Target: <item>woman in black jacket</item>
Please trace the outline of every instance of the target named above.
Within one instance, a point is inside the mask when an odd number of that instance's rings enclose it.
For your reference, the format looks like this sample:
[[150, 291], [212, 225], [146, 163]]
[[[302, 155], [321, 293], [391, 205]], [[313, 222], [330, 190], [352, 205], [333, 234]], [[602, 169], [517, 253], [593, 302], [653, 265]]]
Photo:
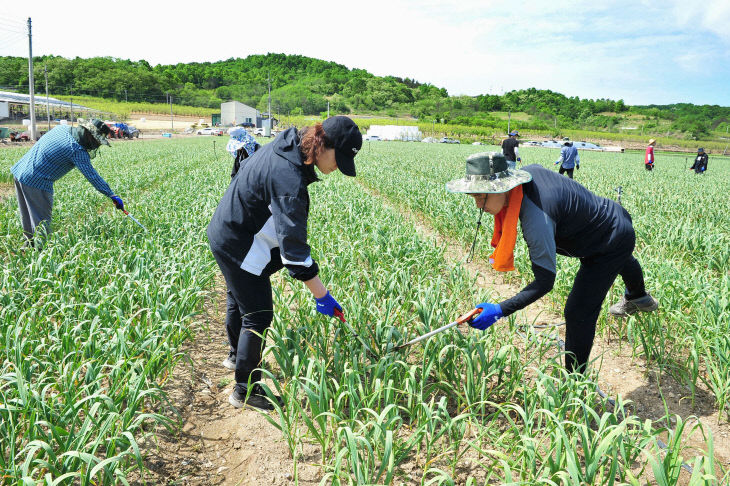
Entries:
[[253, 154], [239, 170], [221, 200], [207, 229], [211, 249], [242, 316], [241, 322], [226, 323], [230, 349], [229, 364], [235, 359], [235, 387], [228, 401], [237, 409], [246, 405], [261, 409], [273, 408], [257, 383], [262, 375], [259, 370], [264, 334], [273, 319], [272, 288], [268, 277], [285, 266], [292, 277], [303, 282], [314, 296], [317, 311], [330, 317], [343, 309], [326, 289], [318, 276], [318, 264], [312, 259], [307, 241], [307, 222], [309, 210], [308, 184], [317, 181], [315, 167], [325, 175], [338, 169], [346, 175], [355, 176], [354, 157], [361, 148], [362, 136], [356, 124], [347, 117], [337, 116], [298, 131], [295, 127], [288, 129]]

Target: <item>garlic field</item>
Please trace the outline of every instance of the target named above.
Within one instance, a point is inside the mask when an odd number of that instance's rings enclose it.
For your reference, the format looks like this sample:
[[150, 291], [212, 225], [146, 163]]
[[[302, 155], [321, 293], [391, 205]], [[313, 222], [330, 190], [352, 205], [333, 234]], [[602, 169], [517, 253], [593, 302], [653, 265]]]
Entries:
[[[324, 282], [344, 308], [347, 325], [316, 314], [309, 291], [288, 277], [275, 279], [275, 316], [265, 353], [265, 387], [284, 398], [285, 406], [266, 416], [279, 430], [297, 470], [304, 444], [316, 445], [322, 484], [548, 484], [694, 484], [728, 484], [728, 459], [715, 451], [712, 434], [691, 416], [650, 419], [636, 412], [621, 395], [611, 404], [596, 391], [597, 369], [582, 379], [565, 376], [554, 327], [541, 332], [516, 317], [501, 320], [486, 332], [464, 328], [445, 332], [402, 352], [392, 352], [392, 346], [449, 322], [478, 303], [496, 298], [489, 286], [480, 286], [469, 266], [446, 257], [446, 245], [469, 249], [477, 216], [472, 198], [445, 192], [445, 181], [463, 176], [466, 156], [486, 147], [367, 141], [356, 159], [358, 178], [333, 173], [310, 187], [309, 239]], [[14, 196], [0, 200], [0, 257], [3, 263], [0, 287], [0, 476], [6, 484], [124, 484], [130, 472], [144, 467], [141, 439], [159, 423], [176, 426], [163, 386], [171, 370], [182, 361], [181, 345], [193, 335], [204, 299], [212, 290], [217, 271], [204, 231], [228, 182], [232, 159], [207, 137], [115, 143], [94, 160], [94, 165], [149, 233], [134, 225], [75, 170], [56, 184], [52, 235], [43, 252], [21, 251], [22, 235]], [[643, 266], [648, 288], [661, 304], [659, 312], [618, 320], [601, 315], [597, 341], [611, 334], [632, 354], [624, 366], [662, 372], [688, 387], [687, 401], [708, 392], [726, 432], [730, 402], [730, 232], [730, 167], [712, 156], [706, 175], [696, 176], [683, 156], [657, 155], [656, 171], [645, 173], [642, 155], [583, 152], [576, 179], [598, 194], [615, 199], [618, 185], [637, 232], [637, 257]], [[561, 257], [556, 285], [546, 302], [559, 314], [578, 263]], [[532, 278], [525, 245], [518, 239], [513, 285], [518, 289]], [[522, 160], [552, 167], [558, 150], [521, 148]], [[13, 182], [8, 170], [24, 151], [4, 148], [0, 153], [0, 183]], [[484, 266], [491, 234], [491, 219], [485, 216], [474, 259]], [[616, 300], [624, 288], [616, 283], [603, 307]], [[426, 237], [415, 222], [433, 232]]]

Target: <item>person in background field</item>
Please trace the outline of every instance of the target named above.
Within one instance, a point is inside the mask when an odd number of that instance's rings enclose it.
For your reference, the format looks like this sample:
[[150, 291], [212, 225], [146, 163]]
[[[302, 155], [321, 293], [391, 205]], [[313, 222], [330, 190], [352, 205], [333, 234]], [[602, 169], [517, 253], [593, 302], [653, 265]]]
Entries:
[[559, 173], [562, 174], [567, 172], [568, 178], [573, 179], [573, 174], [574, 168], [579, 169], [580, 167], [580, 161], [577, 148], [573, 146], [573, 142], [568, 141], [563, 142], [564, 147], [561, 150], [560, 158], [555, 163], [555, 165], [560, 164]]
[[206, 229], [211, 249], [242, 318], [239, 322], [227, 322], [228, 339], [231, 350], [226, 368], [235, 361], [235, 385], [228, 402], [237, 409], [246, 406], [267, 410], [274, 408], [259, 385], [263, 338], [273, 319], [273, 307], [270, 275], [285, 267], [294, 279], [302, 281], [314, 296], [317, 311], [328, 317], [342, 312], [342, 308], [320, 281], [318, 264], [312, 259], [307, 239], [307, 223], [310, 205], [308, 185], [318, 180], [314, 167], [325, 175], [339, 169], [346, 176], [356, 176], [354, 157], [362, 147], [362, 136], [356, 124], [348, 117], [336, 116], [301, 130], [289, 128], [249, 157], [232, 180]]
[[520, 136], [517, 130], [509, 132], [509, 138], [505, 139], [501, 144], [502, 152], [507, 160], [508, 164], [511, 169], [516, 169], [516, 163], [521, 161], [518, 150], [519, 142], [516, 138]]
[[694, 170], [696, 174], [701, 174], [705, 172], [707, 168], [708, 160], [708, 156], [705, 152], [703, 148], [697, 148], [697, 155], [692, 166], [688, 169]]
[[233, 127], [228, 130], [228, 133], [231, 137], [227, 144], [226, 149], [234, 158], [234, 162], [230, 178], [234, 177], [240, 168], [242, 162], [253, 154], [257, 150], [261, 147], [256, 141], [253, 136], [248, 133], [243, 127]]
[[93, 167], [91, 163], [101, 145], [109, 145], [107, 138], [110, 132], [109, 127], [100, 120], [92, 119], [73, 127], [66, 125], [56, 126], [43, 136], [11, 169], [13, 175], [19, 207], [20, 217], [26, 239], [26, 245], [35, 246], [35, 234], [40, 225], [46, 234], [51, 233], [51, 222], [54, 190], [53, 186], [55, 182], [76, 167], [99, 192], [110, 198], [117, 209], [124, 210], [122, 198], [115, 195], [109, 186]]
[[498, 320], [534, 302], [553, 288], [556, 276], [556, 254], [580, 258], [580, 266], [564, 309], [566, 328], [566, 347], [565, 366], [569, 372], [584, 372], [594, 340], [596, 322], [603, 302], [617, 275], [621, 276], [626, 287], [622, 300], [608, 309], [615, 316], [625, 316], [640, 311], [650, 312], [657, 309], [658, 303], [645, 289], [642, 268], [633, 255], [635, 236], [630, 215], [621, 205], [591, 192], [577, 182], [537, 165], [530, 165], [518, 170], [510, 169], [502, 154], [494, 153], [477, 153], [466, 159], [466, 178], [449, 181], [445, 186], [449, 192], [466, 193], [473, 197], [478, 208], [495, 216], [494, 234], [491, 244], [495, 249], [489, 260], [496, 271], [514, 271], [514, 251], [517, 235], [517, 223], [521, 223], [522, 235], [527, 244], [534, 280], [514, 296], [499, 303], [483, 303], [476, 306], [483, 311], [469, 323], [475, 328], [485, 330]]
[[650, 139], [645, 153], [645, 170], [649, 171], [653, 170], [655, 160], [654, 153], [654, 147], [656, 144], [656, 139]]

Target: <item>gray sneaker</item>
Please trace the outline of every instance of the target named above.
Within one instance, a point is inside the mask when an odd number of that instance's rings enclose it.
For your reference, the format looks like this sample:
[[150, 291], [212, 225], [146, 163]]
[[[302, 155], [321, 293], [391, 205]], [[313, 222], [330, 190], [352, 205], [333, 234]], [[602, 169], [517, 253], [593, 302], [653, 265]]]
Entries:
[[230, 355], [220, 364], [224, 367], [230, 370], [235, 370], [236, 368], [236, 356], [234, 355]]
[[622, 295], [621, 300], [617, 303], [609, 307], [609, 313], [616, 316], [625, 317], [633, 314], [639, 311], [646, 312], [652, 312], [658, 308], [658, 301], [648, 293], [644, 296], [636, 299], [627, 300], [624, 294]]

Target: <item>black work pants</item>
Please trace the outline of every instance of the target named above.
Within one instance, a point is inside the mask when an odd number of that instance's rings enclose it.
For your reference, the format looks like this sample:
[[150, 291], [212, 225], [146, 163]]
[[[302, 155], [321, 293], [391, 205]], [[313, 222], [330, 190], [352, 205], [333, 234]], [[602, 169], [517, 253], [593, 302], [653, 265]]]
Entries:
[[574, 169], [572, 168], [568, 168], [570, 169], [565, 168], [561, 165], [559, 169], [559, 174], [563, 175], [562, 174], [567, 172], [568, 177], [572, 179], [573, 179], [573, 175]]
[[212, 248], [213, 254], [220, 268], [227, 285], [227, 306], [226, 327], [231, 355], [235, 354], [236, 360], [235, 380], [238, 385], [245, 388], [261, 379], [260, 365], [265, 334], [273, 319], [273, 308], [272, 289], [268, 274], [258, 276], [241, 269], [233, 260], [224, 253]]
[[566, 325], [566, 367], [568, 371], [583, 372], [589, 359], [595, 335], [596, 323], [604, 300], [617, 275], [621, 276], [626, 288], [625, 294], [628, 299], [638, 298], [646, 295], [642, 267], [633, 255], [635, 240], [634, 230], [629, 226], [616, 246], [609, 252], [581, 259], [581, 264], [565, 306], [564, 313]]

